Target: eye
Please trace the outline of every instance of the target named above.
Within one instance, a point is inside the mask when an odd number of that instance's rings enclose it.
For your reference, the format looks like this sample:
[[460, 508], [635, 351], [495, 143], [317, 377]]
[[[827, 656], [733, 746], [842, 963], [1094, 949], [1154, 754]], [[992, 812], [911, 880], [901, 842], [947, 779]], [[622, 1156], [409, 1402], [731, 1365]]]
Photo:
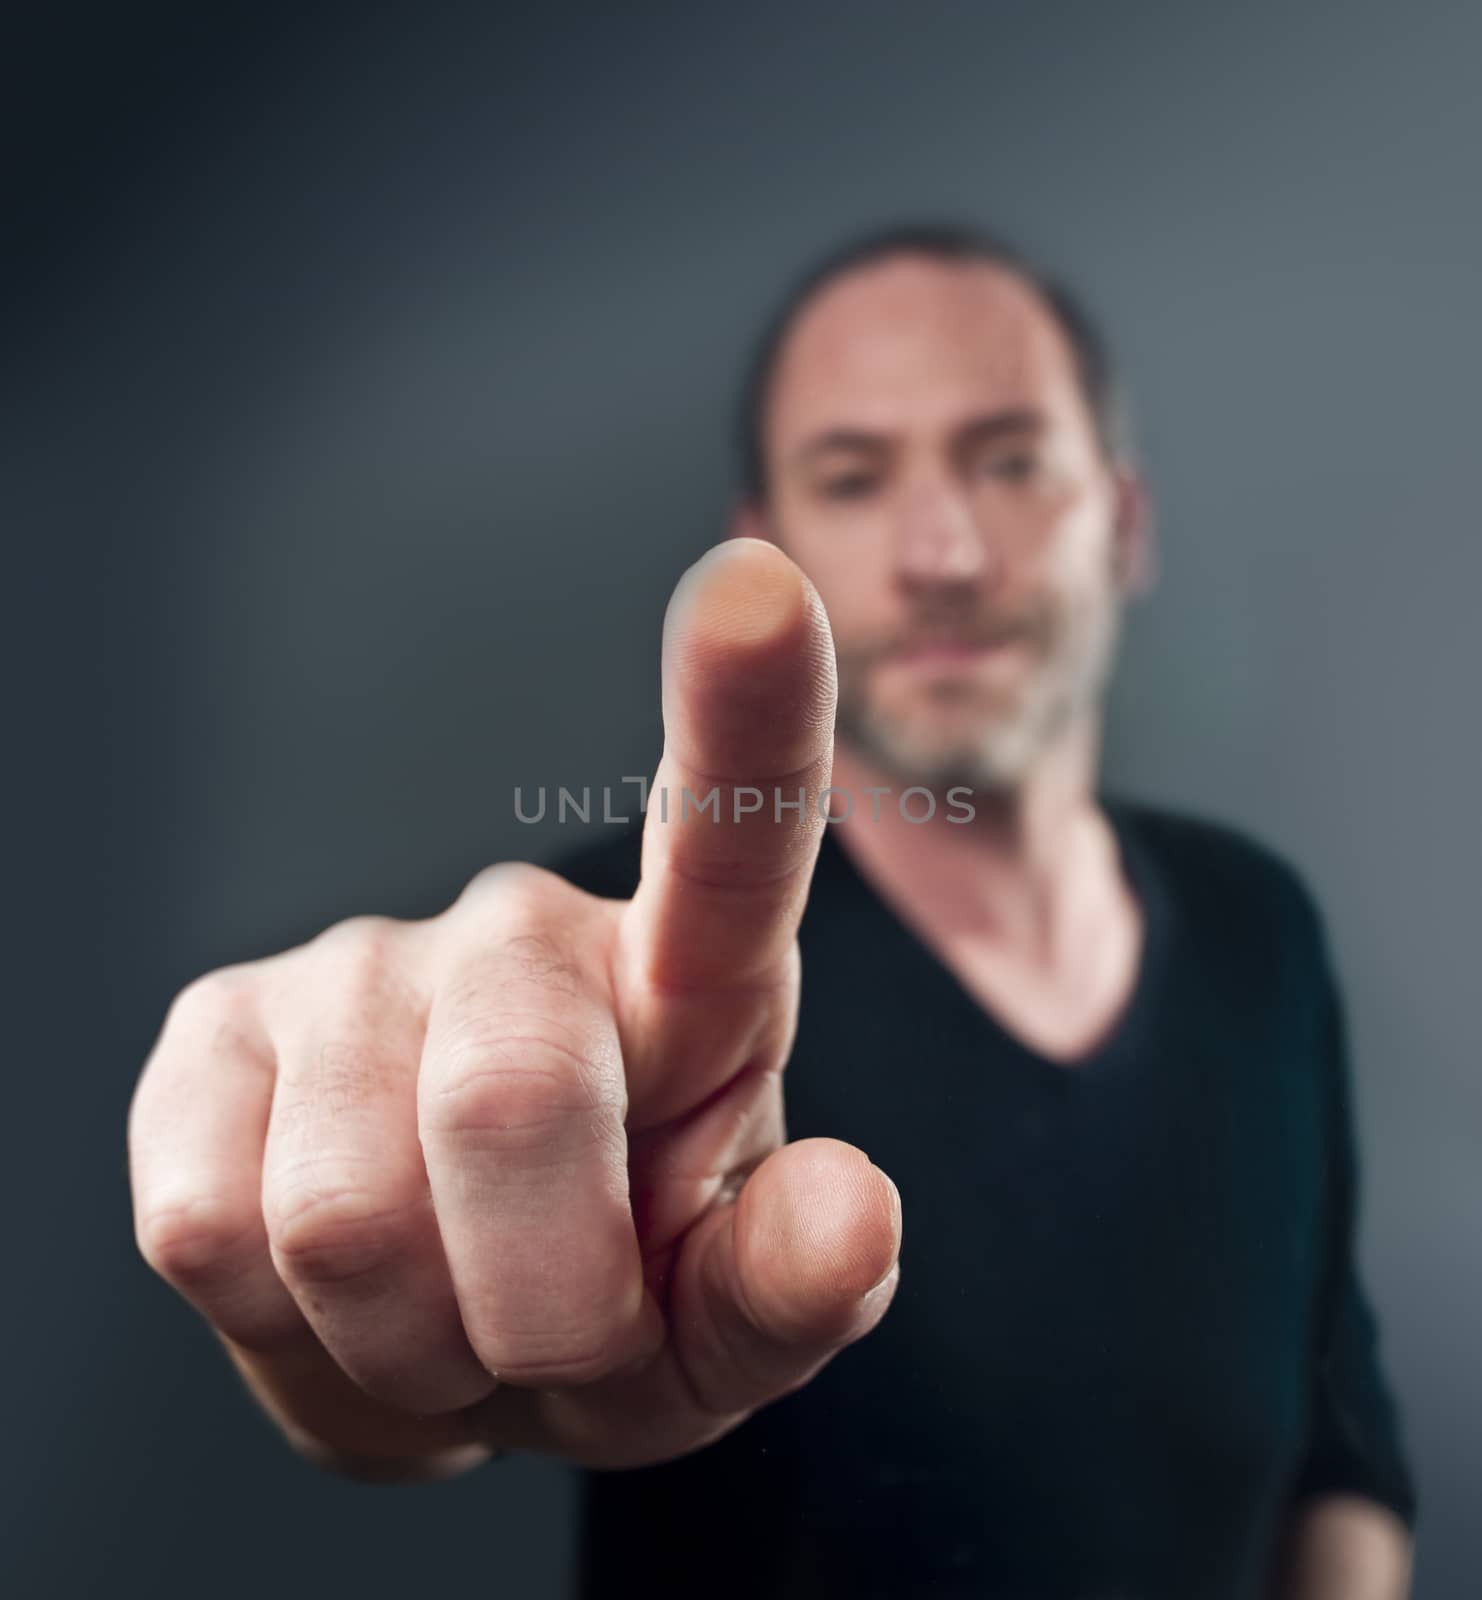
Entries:
[[1034, 475], [1038, 467], [1038, 460], [1034, 453], [1026, 451], [999, 454], [984, 458], [980, 465], [982, 475], [1005, 481], [1016, 482], [1026, 481]]
[[874, 491], [878, 481], [873, 473], [853, 472], [823, 481], [819, 486], [819, 492], [824, 498], [844, 501], [862, 499]]

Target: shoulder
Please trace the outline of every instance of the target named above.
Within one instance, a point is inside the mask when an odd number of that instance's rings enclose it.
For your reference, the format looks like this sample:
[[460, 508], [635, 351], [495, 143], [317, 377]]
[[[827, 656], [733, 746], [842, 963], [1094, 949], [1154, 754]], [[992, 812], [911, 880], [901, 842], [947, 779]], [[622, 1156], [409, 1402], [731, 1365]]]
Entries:
[[586, 836], [552, 856], [544, 865], [585, 892], [608, 898], [628, 898], [638, 886], [643, 828], [636, 823], [619, 828], [604, 827], [594, 836]]
[[1320, 906], [1301, 869], [1275, 848], [1232, 823], [1139, 802], [1108, 798], [1105, 806], [1127, 850], [1135, 852], [1175, 908], [1185, 933], [1206, 935], [1229, 958], [1241, 957], [1261, 971], [1276, 969], [1309, 981], [1327, 964], [1326, 933]]

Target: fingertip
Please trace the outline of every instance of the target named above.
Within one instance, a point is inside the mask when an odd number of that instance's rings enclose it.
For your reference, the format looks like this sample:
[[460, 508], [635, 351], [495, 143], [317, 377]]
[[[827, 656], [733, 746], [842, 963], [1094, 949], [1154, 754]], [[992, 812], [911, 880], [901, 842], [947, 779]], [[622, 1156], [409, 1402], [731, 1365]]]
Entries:
[[[670, 600], [663, 626], [661, 685], [667, 783], [680, 790], [692, 777], [744, 785], [764, 785], [783, 776], [826, 785], [832, 757], [837, 697], [837, 658], [826, 612], [814, 586], [784, 552], [765, 540], [737, 536], [710, 550], [682, 576]], [[783, 798], [792, 803], [796, 789], [789, 789]]]
[[776, 545], [758, 538], [734, 537], [714, 546], [684, 572], [675, 588], [665, 616], [665, 636], [684, 642], [690, 633], [699, 632], [706, 644], [747, 650], [763, 648], [786, 640], [805, 620], [811, 605], [811, 586], [799, 568]]
[[771, 1299], [780, 1317], [806, 1324], [850, 1309], [887, 1279], [896, 1266], [901, 1241], [900, 1200], [895, 1185], [862, 1151], [841, 1141], [822, 1137], [797, 1141], [776, 1153], [752, 1178], [741, 1196], [742, 1223], [737, 1242], [743, 1276], [757, 1287], [759, 1297]]

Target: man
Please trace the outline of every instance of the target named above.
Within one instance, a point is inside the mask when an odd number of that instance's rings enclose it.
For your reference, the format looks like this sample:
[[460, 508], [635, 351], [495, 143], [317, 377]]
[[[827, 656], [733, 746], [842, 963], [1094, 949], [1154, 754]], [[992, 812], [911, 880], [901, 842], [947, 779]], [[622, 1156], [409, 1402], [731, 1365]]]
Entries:
[[483, 872], [450, 910], [422, 924], [358, 918], [289, 953], [207, 976], [178, 998], [133, 1099], [129, 1143], [140, 1249], [210, 1320], [253, 1392], [303, 1453], [358, 1477], [428, 1476], [465, 1470], [499, 1449], [542, 1451], [584, 1467], [583, 1594], [1385, 1598], [1406, 1594], [1415, 1499], [1355, 1262], [1356, 1166], [1340, 1004], [1316, 911], [1291, 870], [1236, 833], [1102, 796], [1096, 780], [1099, 712], [1123, 603], [1147, 572], [1148, 519], [1104, 346], [1075, 300], [998, 242], [954, 229], [873, 238], [829, 260], [792, 294], [759, 349], [744, 411], [746, 483], [733, 538], [684, 575], [665, 619], [665, 748], [641, 828], [571, 859], [563, 876], [515, 864]]

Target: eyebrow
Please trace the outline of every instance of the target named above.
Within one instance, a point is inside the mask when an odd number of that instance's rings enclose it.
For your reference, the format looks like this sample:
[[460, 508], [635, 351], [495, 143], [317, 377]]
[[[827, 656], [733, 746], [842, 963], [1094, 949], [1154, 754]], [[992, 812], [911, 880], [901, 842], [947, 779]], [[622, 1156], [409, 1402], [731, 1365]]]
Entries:
[[[1042, 429], [1047, 423], [1044, 414], [1032, 407], [1015, 407], [967, 419], [953, 430], [954, 444], [959, 448], [988, 443], [1001, 436]], [[860, 428], [840, 427], [823, 431], [804, 441], [792, 454], [791, 465], [802, 466], [830, 452], [877, 452], [889, 447], [893, 441], [890, 435]]]
[[1048, 420], [1044, 413], [1033, 407], [1016, 407], [971, 419], [955, 430], [955, 441], [961, 445], [971, 445], [990, 442], [1003, 435], [1031, 431], [1039, 431], [1046, 427]]

